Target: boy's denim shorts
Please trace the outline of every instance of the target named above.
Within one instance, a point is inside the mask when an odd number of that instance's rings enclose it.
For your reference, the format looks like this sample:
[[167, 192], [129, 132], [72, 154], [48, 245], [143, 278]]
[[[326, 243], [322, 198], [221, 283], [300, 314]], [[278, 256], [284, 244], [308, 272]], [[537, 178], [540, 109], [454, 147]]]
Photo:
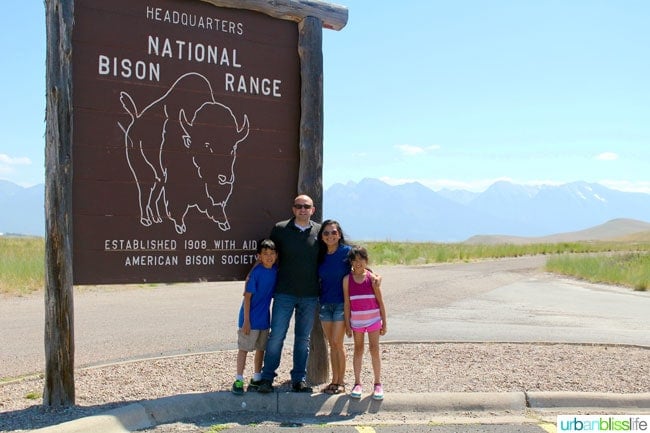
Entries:
[[344, 321], [344, 303], [331, 303], [327, 304], [320, 305], [319, 315], [321, 322], [333, 322]]

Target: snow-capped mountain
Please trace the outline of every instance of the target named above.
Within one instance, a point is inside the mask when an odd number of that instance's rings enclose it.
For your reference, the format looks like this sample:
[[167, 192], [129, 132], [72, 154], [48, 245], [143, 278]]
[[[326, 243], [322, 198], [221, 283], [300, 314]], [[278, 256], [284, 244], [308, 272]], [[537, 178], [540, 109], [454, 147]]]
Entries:
[[351, 237], [361, 240], [396, 240], [452, 242], [461, 241], [478, 234], [497, 234], [530, 237], [537, 237], [560, 233], [582, 230], [619, 218], [650, 221], [650, 194], [623, 192], [606, 188], [602, 185], [583, 182], [577, 182], [556, 186], [524, 186], [502, 181], [495, 183], [482, 193], [473, 195], [465, 191], [447, 191], [437, 193], [417, 183], [393, 186], [374, 179], [365, 179], [357, 183], [335, 184], [324, 192], [324, 218], [338, 219]]

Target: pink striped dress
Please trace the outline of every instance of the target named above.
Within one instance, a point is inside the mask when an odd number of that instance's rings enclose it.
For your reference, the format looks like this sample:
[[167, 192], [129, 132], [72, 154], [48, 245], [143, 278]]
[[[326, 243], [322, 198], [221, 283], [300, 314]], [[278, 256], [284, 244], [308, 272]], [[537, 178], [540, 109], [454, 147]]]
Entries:
[[380, 309], [372, 285], [372, 281], [368, 272], [365, 273], [364, 280], [360, 283], [356, 283], [351, 272], [348, 277], [348, 290], [350, 301], [350, 325], [352, 329], [364, 329], [382, 320], [381, 319]]

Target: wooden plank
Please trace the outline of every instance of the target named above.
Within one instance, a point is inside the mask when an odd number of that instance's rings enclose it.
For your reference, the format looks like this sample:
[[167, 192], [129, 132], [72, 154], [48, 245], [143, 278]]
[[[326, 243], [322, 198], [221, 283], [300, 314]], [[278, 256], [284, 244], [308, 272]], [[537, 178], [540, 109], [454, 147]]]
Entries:
[[[301, 61], [301, 114], [299, 151], [300, 149], [300, 160], [298, 184], [298, 193], [310, 195], [316, 207], [314, 219], [318, 221], [322, 221], [322, 168], [323, 146], [323, 68], [322, 45], [322, 25], [320, 19], [313, 17], [308, 17], [299, 23], [299, 31], [298, 50]], [[309, 383], [323, 383], [327, 381], [329, 361], [328, 350], [320, 319], [317, 312], [310, 338], [310, 352], [307, 369]]]
[[254, 10], [276, 18], [299, 22], [308, 17], [313, 17], [319, 19], [323, 27], [334, 30], [340, 30], [347, 24], [348, 16], [348, 9], [343, 6], [316, 0], [208, 0], [201, 0], [217, 6], [223, 7]]
[[72, 269], [72, 101], [71, 44], [74, 0], [46, 0], [47, 59], [46, 64], [46, 170], [45, 203], [46, 214], [45, 271], [45, 381], [43, 395], [43, 405], [53, 407], [75, 405], [74, 368], [74, 325]]
[[298, 194], [308, 194], [313, 200], [316, 207], [314, 219], [318, 221], [322, 220], [322, 186], [323, 142], [323, 67], [322, 44], [322, 27], [318, 18], [308, 17], [299, 24], [299, 35], [298, 50], [301, 61], [301, 74], [302, 80], [301, 101], [300, 140], [299, 146], [300, 156], [298, 187]]
[[[91, 284], [245, 279], [248, 270], [231, 255], [212, 250], [214, 242], [232, 240], [234, 249], [249, 248], [254, 255], [254, 241], [267, 234], [273, 222], [286, 218], [287, 205], [295, 196], [298, 174], [301, 76], [298, 49], [298, 23], [243, 9], [221, 8], [201, 1], [151, 2], [128, 0], [87, 0], [75, 2], [73, 78], [74, 99], [73, 266], [74, 284]], [[103, 248], [110, 239], [176, 240], [176, 248], [165, 255], [177, 258], [161, 261], [158, 251], [155, 259], [146, 251], [116, 251]], [[191, 133], [180, 126], [180, 109], [190, 118], [200, 112], [202, 119]], [[202, 146], [190, 146], [182, 136], [187, 134], [202, 138]], [[198, 269], [191, 260], [199, 255], [209, 258]], [[139, 78], [133, 66], [139, 64], [145, 68]], [[243, 126], [245, 118], [248, 134], [233, 132]], [[119, 66], [128, 61], [128, 74]], [[152, 65], [158, 73], [148, 74]]]

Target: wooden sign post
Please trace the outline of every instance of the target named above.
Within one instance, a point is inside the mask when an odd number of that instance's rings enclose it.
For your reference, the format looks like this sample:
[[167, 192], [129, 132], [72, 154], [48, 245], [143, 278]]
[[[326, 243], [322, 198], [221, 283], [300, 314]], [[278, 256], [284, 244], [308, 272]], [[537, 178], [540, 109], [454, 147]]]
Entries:
[[[267, 234], [273, 222], [286, 218], [287, 206], [296, 194], [310, 194], [317, 208], [316, 220], [322, 219], [323, 96], [322, 27], [340, 31], [347, 22], [347, 8], [319, 1], [158, 0], [153, 3], [129, 0], [46, 0], [47, 49], [45, 354], [46, 364], [44, 406], [67, 406], [75, 403], [73, 284], [157, 282], [242, 279], [250, 267], [255, 239]], [[309, 379], [317, 384], [326, 380], [328, 360], [319, 322], [314, 328]], [[219, 137], [217, 145], [202, 137]]]
[[46, 169], [45, 204], [46, 211], [45, 276], [45, 379], [43, 402], [46, 406], [66, 406], [74, 404], [75, 398], [74, 375], [74, 327], [72, 267], [72, 223], [71, 219], [72, 193], [72, 95], [71, 44], [73, 17], [73, 2], [46, 1], [47, 52], [46, 71]]

